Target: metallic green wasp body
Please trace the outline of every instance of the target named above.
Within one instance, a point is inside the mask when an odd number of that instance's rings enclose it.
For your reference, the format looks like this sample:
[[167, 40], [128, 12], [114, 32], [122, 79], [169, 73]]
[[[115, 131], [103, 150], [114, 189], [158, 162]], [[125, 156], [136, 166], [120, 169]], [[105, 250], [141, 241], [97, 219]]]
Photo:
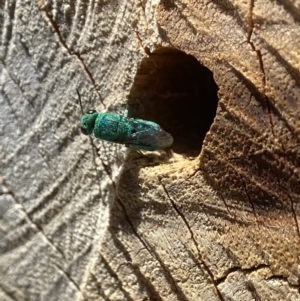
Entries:
[[157, 123], [141, 119], [131, 118], [127, 117], [128, 112], [126, 109], [123, 115], [115, 113], [100, 113], [94, 110], [90, 110], [81, 117], [81, 130], [83, 134], [88, 135], [94, 133], [94, 136], [100, 139], [116, 143], [125, 144], [125, 146], [135, 149], [146, 150], [151, 151], [160, 150], [170, 146], [173, 142], [173, 137], [161, 128]]

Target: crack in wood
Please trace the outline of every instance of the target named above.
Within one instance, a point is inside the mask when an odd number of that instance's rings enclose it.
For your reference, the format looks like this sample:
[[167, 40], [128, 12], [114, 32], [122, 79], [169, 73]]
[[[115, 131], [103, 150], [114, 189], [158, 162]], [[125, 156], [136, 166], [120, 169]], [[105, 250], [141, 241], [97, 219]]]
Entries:
[[[8, 194], [12, 196], [15, 202], [22, 208], [24, 213], [26, 217], [30, 222], [38, 231], [44, 238], [47, 242], [55, 251], [61, 255], [64, 260], [65, 260], [65, 256], [64, 255], [54, 244], [52, 240], [48, 237], [46, 235], [43, 230], [43, 229], [39, 224], [35, 223], [31, 217], [27, 212], [22, 204], [18, 199], [14, 193], [9, 187], [4, 178], [3, 179], [3, 184], [6, 188], [8, 190]], [[76, 288], [80, 294], [84, 297], [82, 292], [81, 291], [79, 285], [75, 282], [77, 281], [73, 280], [69, 273], [62, 268], [57, 264], [55, 262], [53, 263], [66, 277]], [[82, 299], [85, 300], [85, 299], [86, 298]]]
[[18, 88], [21, 93], [21, 94], [24, 98], [30, 105], [34, 110], [34, 106], [32, 102], [26, 97], [24, 96], [25, 92], [22, 88], [20, 82], [16, 81], [18, 80], [14, 78], [8, 70], [8, 69], [4, 60], [0, 58], [0, 62], [1, 62], [6, 72], [9, 77]]
[[39, 224], [35, 223], [29, 214], [26, 210], [23, 205], [18, 199], [14, 193], [9, 187], [5, 179], [3, 177], [3, 184], [6, 188], [8, 192], [6, 193], [10, 195], [11, 195], [15, 202], [17, 204], [21, 207], [25, 215], [28, 220], [42, 235], [48, 243], [56, 252], [60, 254], [63, 259], [65, 259], [65, 257], [63, 253], [56, 247], [51, 239], [47, 237], [43, 230], [43, 229]]
[[83, 297], [83, 301], [86, 301], [86, 299], [83, 294], [83, 293], [80, 288], [76, 281], [73, 279], [69, 273], [57, 264], [54, 262], [53, 264], [57, 267], [59, 271], [61, 271], [66, 278], [70, 281], [81, 295]]
[[236, 212], [234, 212], [234, 214], [231, 213], [229, 209], [229, 207], [225, 199], [221, 193], [220, 196], [220, 197], [226, 208], [228, 215], [234, 217], [232, 218], [236, 219]]
[[200, 250], [197, 242], [194, 236], [194, 234], [187, 220], [182, 212], [180, 211], [175, 202], [170, 196], [168, 191], [160, 178], [159, 177], [159, 181], [164, 191], [171, 203], [174, 209], [181, 218], [186, 226], [191, 236], [191, 239], [195, 246], [197, 250], [198, 256], [198, 258], [205, 271], [206, 271], [209, 276], [211, 281], [214, 286], [218, 296], [221, 301], [225, 301], [220, 291], [214, 278], [214, 276], [212, 272], [201, 256]]
[[228, 269], [226, 275], [223, 276], [216, 280], [216, 282], [218, 285], [225, 282], [228, 276], [233, 273], [237, 272], [241, 272], [245, 275], [250, 274], [257, 271], [262, 270], [260, 269], [270, 268], [270, 266], [266, 264], [258, 264], [260, 265], [249, 268], [243, 268], [240, 266], [233, 267]]
[[[147, 296], [151, 296], [151, 300], [158, 300], [156, 301], [162, 300], [160, 295], [153, 284], [151, 283], [151, 279], [147, 278], [143, 273], [140, 268], [140, 267], [137, 263], [135, 264], [132, 263], [132, 258], [130, 254], [131, 251], [127, 251], [127, 246], [125, 247], [122, 242], [122, 241], [118, 239], [114, 232], [112, 231], [111, 233], [113, 241], [114, 241], [115, 245], [122, 253], [127, 261], [127, 262], [120, 264], [117, 268], [116, 273], [121, 267], [122, 266], [128, 266], [132, 269], [132, 273], [135, 274], [137, 282], [140, 285], [138, 286], [147, 292], [145, 293], [149, 295]], [[138, 255], [139, 251], [144, 250], [146, 249], [143, 246], [134, 256]]]
[[286, 194], [289, 199], [291, 203], [291, 209], [295, 223], [298, 236], [299, 239], [300, 237], [300, 232], [299, 225], [296, 212], [295, 213], [295, 209], [294, 207], [295, 203], [292, 198], [287, 192]]
[[103, 288], [102, 288], [100, 283], [98, 281], [96, 277], [93, 273], [90, 273], [92, 279], [96, 285], [97, 292], [100, 294], [97, 294], [105, 300], [105, 301], [109, 301], [109, 300], [105, 294]]
[[[104, 268], [112, 278], [116, 281], [118, 285], [117, 287], [124, 295], [128, 301], [134, 301], [129, 294], [125, 289], [123, 286], [123, 284], [120, 278], [114, 270], [110, 265], [109, 263], [102, 254], [100, 254], [101, 260], [104, 266]], [[107, 296], [110, 300], [111, 294], [112, 296], [115, 292], [114, 290], [110, 290], [110, 292]], [[114, 287], [116, 289], [114, 285], [112, 285], [111, 288], [113, 288]]]
[[[184, 295], [182, 291], [180, 290], [178, 291], [177, 289], [179, 289], [169, 271], [168, 271], [163, 263], [163, 262], [159, 257], [157, 253], [155, 252], [153, 248], [144, 241], [145, 239], [140, 236], [136, 230], [131, 220], [130, 219], [125, 207], [125, 206], [119, 198], [116, 198], [116, 202], [120, 205], [122, 209], [126, 219], [130, 225], [132, 229], [134, 234], [139, 240], [147, 251], [156, 259], [156, 261], [160, 263], [160, 265], [165, 272], [165, 274], [171, 281], [170, 285], [173, 286], [174, 283], [174, 289], [175, 287], [178, 296], [179, 296], [183, 297]], [[188, 300], [186, 299], [180, 299], [183, 300]], [[221, 299], [222, 301], [224, 300], [222, 299]]]
[[293, 200], [293, 199], [289, 193], [283, 190], [285, 189], [281, 186], [281, 182], [279, 178], [277, 180], [278, 185], [283, 193], [286, 195], [290, 202], [291, 206], [291, 210], [295, 223], [297, 233], [299, 240], [300, 238], [300, 229], [298, 221], [296, 212], [294, 207], [295, 203]]
[[96, 87], [96, 82], [91, 71], [90, 71], [79, 53], [74, 51], [71, 51], [66, 43], [63, 38], [60, 32], [59, 27], [47, 9], [47, 7], [43, 0], [39, 0], [38, 2], [40, 10], [43, 12], [47, 19], [50, 23], [54, 31], [57, 35], [58, 39], [60, 43], [67, 51], [69, 55], [73, 56], [73, 55], [78, 59], [82, 66], [85, 72], [92, 83], [99, 98], [103, 106], [106, 107], [101, 96]]
[[244, 188], [244, 190], [248, 199], [249, 202], [252, 209], [252, 211], [254, 215], [256, 221], [258, 224], [258, 218], [257, 214], [255, 210], [255, 208], [249, 193], [247, 189], [247, 186], [242, 177], [241, 175], [240, 179], [242, 184], [243, 184]]
[[259, 65], [262, 75], [262, 83], [264, 91], [263, 92], [264, 97], [268, 111], [268, 115], [272, 133], [275, 138], [274, 125], [272, 115], [271, 104], [269, 99], [265, 92], [266, 86], [266, 77], [261, 51], [255, 47], [254, 43], [251, 40], [252, 35], [253, 33], [254, 25], [253, 16], [254, 4], [254, 0], [250, 0], [249, 16], [248, 21], [249, 26], [248, 30], [247, 41], [251, 47], [254, 52], [256, 52], [256, 54], [258, 59]]
[[187, 301], [189, 300], [181, 289], [179, 285], [177, 283], [169, 270], [153, 247], [149, 245], [150, 248], [155, 257], [155, 258], [163, 269], [168, 280], [169, 280], [168, 283], [169, 283], [171, 287], [173, 292], [180, 298], [179, 300], [183, 301]]

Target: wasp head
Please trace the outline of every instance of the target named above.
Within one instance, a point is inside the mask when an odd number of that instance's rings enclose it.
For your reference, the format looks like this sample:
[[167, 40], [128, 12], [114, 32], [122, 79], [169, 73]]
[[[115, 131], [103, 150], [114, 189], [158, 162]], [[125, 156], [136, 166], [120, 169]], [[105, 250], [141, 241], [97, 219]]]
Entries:
[[81, 128], [81, 132], [85, 135], [89, 135], [93, 133], [95, 122], [98, 115], [98, 112], [94, 110], [89, 110], [88, 112], [84, 114], [81, 118], [80, 126]]

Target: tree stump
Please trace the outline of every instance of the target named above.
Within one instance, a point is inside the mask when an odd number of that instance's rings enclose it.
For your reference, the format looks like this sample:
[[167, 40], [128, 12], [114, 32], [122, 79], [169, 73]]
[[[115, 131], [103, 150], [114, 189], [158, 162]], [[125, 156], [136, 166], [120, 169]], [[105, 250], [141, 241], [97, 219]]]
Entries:
[[[300, 25], [299, 4], [290, 2], [258, 1], [117, 1], [8, 1], [1, 4], [0, 157], [1, 161], [0, 226], [0, 300], [65, 300], [210, 300], [300, 300], [299, 240], [300, 192]], [[83, 136], [79, 131], [80, 109], [76, 89], [80, 92], [84, 110], [94, 109], [121, 113], [127, 105], [129, 116], [157, 122], [175, 138], [170, 150], [151, 152], [138, 152], [119, 145]]]

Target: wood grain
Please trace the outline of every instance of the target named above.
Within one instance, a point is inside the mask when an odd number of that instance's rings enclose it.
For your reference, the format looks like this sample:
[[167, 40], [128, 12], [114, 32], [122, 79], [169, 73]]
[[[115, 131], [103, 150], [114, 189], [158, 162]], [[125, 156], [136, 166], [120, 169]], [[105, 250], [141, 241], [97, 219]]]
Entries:
[[[89, 1], [8, 1], [1, 2], [0, 96], [0, 300], [171, 300], [300, 300], [299, 284], [300, 148], [300, 68], [299, 61], [300, 25], [299, 3], [288, 1]], [[176, 138], [171, 151], [137, 153], [122, 146], [84, 137], [79, 130], [80, 109], [75, 88], [80, 91], [85, 109], [122, 112], [127, 104], [131, 116], [156, 121]]]

